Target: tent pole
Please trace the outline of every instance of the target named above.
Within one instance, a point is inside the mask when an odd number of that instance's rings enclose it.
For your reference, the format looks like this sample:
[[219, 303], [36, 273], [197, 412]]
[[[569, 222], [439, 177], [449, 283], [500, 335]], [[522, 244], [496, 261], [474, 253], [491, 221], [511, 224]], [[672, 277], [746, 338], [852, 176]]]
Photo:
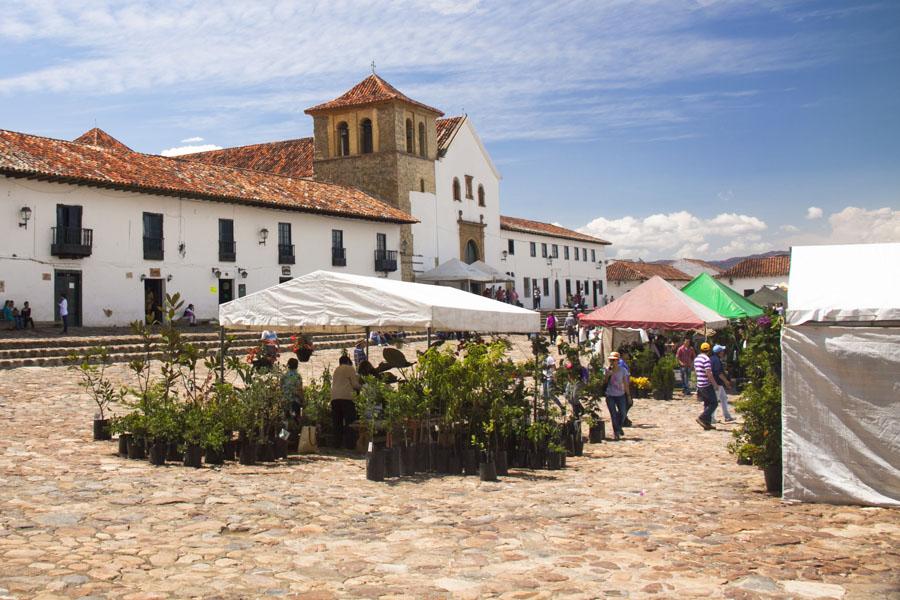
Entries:
[[365, 343], [366, 357], [368, 361], [369, 349], [370, 329], [367, 325], [367, 327], [365, 327]]
[[219, 340], [219, 382], [224, 384], [224, 368], [225, 360], [224, 356], [225, 352], [225, 328], [220, 325]]
[[427, 335], [426, 340], [427, 344], [426, 349], [430, 347], [431, 343], [431, 337], [432, 331], [431, 327], [427, 327]]

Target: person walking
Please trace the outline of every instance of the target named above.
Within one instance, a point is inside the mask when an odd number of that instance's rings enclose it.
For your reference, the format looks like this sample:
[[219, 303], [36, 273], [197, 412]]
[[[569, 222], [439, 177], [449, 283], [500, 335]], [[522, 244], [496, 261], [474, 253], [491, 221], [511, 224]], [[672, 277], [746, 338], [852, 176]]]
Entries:
[[541, 293], [539, 287], [536, 285], [534, 285], [532, 291], [533, 309], [536, 310], [540, 309], [541, 303]]
[[718, 402], [721, 409], [723, 418], [725, 422], [732, 422], [736, 419], [730, 414], [728, 403], [727, 388], [732, 388], [732, 383], [725, 371], [723, 359], [724, 359], [726, 348], [724, 345], [715, 345], [712, 350], [711, 363], [712, 374], [716, 384], [716, 393]]
[[63, 328], [60, 334], [66, 334], [68, 331], [68, 303], [66, 294], [62, 293], [59, 300], [58, 307], [60, 317], [62, 322]]
[[683, 394], [687, 396], [691, 394], [691, 388], [690, 384], [691, 372], [696, 354], [691, 344], [691, 337], [689, 336], [684, 338], [683, 342], [676, 352], [676, 358], [679, 364], [679, 369], [682, 382]]
[[350, 425], [357, 420], [356, 410], [354, 400], [355, 392], [361, 388], [359, 377], [353, 366], [350, 358], [346, 355], [342, 355], [339, 360], [339, 365], [335, 370], [332, 376], [331, 400], [332, 423], [337, 446], [352, 450], [355, 446], [355, 439]]
[[555, 345], [557, 334], [557, 320], [555, 314], [551, 312], [547, 317], [546, 323], [546, 327], [548, 331], [550, 338], [551, 343]]
[[570, 311], [567, 316], [564, 323], [567, 335], [567, 339], [569, 344], [573, 344], [577, 343], [576, 322], [577, 324], [574, 313]]
[[705, 342], [700, 345], [701, 352], [694, 360], [694, 370], [696, 374], [697, 380], [698, 395], [703, 402], [704, 408], [702, 414], [695, 420], [706, 430], [713, 430], [712, 417], [717, 405], [717, 385], [713, 376], [711, 360], [709, 355], [711, 348], [709, 343]]
[[29, 301], [25, 301], [22, 309], [20, 313], [21, 321], [22, 319], [23, 329], [28, 327], [29, 323], [33, 330], [36, 326], [32, 317], [32, 310], [30, 306]]
[[285, 404], [285, 416], [291, 426], [288, 430], [294, 433], [300, 429], [296, 428], [300, 420], [304, 397], [302, 378], [298, 371], [299, 363], [298, 358], [290, 358], [287, 363], [287, 372], [282, 376], [280, 384]]
[[606, 390], [606, 401], [611, 420], [615, 440], [619, 440], [624, 435], [623, 423], [627, 410], [627, 404], [630, 393], [628, 372], [620, 367], [620, 357], [618, 352], [611, 352], [608, 357], [608, 364], [604, 382]]

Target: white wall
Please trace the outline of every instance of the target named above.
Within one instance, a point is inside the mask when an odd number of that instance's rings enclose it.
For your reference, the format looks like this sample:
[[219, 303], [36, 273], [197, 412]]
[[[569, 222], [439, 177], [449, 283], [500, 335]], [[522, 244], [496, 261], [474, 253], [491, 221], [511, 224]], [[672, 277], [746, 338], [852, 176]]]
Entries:
[[[458, 220], [460, 210], [464, 221], [485, 222], [483, 255], [485, 262], [499, 269], [501, 245], [499, 220], [500, 210], [500, 177], [483, 147], [474, 128], [469, 119], [465, 119], [444, 156], [435, 162], [436, 194], [410, 193], [412, 213], [421, 222], [413, 226], [415, 254], [421, 255], [421, 266], [417, 266], [417, 271], [427, 271], [452, 258], [460, 258], [460, 249]], [[452, 184], [454, 176], [460, 180], [461, 201], [453, 201]], [[473, 199], [466, 198], [465, 175], [473, 176]], [[485, 207], [479, 206], [477, 190], [480, 184], [485, 188]]]
[[719, 278], [719, 280], [743, 296], [745, 291], [751, 289], [755, 292], [765, 285], [782, 285], [787, 283], [787, 276], [779, 277], [773, 276], [771, 277], [743, 278], [737, 278], [730, 280], [727, 278]]
[[[571, 292], [574, 296], [577, 290], [576, 280], [591, 282], [587, 294], [583, 294], [589, 306], [593, 307], [593, 281], [602, 281], [603, 292], [598, 292], [598, 305], [602, 305], [602, 293], [608, 293], [606, 282], [605, 259], [606, 245], [576, 241], [560, 238], [503, 230], [502, 249], [508, 251], [508, 239], [514, 240], [514, 254], [507, 255], [506, 260], [496, 267], [501, 271], [514, 273], [516, 289], [524, 306], [532, 309], [532, 299], [530, 293], [526, 297], [524, 283], [525, 278], [538, 279], [542, 295], [540, 308], [548, 309], [555, 308], [554, 281], [558, 280], [560, 288], [560, 304], [564, 306], [566, 299], [566, 280], [571, 280]], [[547, 259], [542, 256], [542, 244], [547, 244], [548, 255], [552, 255], [552, 244], [558, 244], [558, 257], [553, 260], [551, 265], [547, 265]], [[576, 247], [580, 250], [587, 247], [588, 261], [574, 260], [574, 251]], [[549, 279], [549, 295], [543, 293], [543, 278]], [[536, 257], [530, 257], [530, 242], [536, 242]], [[569, 247], [569, 259], [565, 260], [564, 245]], [[591, 249], [595, 250], [596, 262], [591, 261]]]
[[[27, 299], [31, 304], [36, 322], [53, 320], [54, 268], [82, 271], [83, 325], [124, 325], [144, 315], [144, 287], [140, 275], [150, 276], [150, 269], [159, 269], [162, 278], [172, 275], [172, 280], [164, 284], [166, 293], [180, 292], [185, 301], [194, 303], [199, 319], [217, 318], [218, 281], [211, 273], [213, 267], [220, 268], [223, 278], [234, 278], [236, 295], [238, 284], [245, 284], [247, 294], [278, 283], [283, 269], [278, 263], [278, 222], [291, 222], [296, 264], [291, 266], [291, 276], [298, 276], [317, 269], [338, 270], [356, 274], [383, 276], [373, 270], [376, 233], [386, 233], [388, 250], [399, 250], [399, 225], [315, 215], [290, 211], [33, 181], [0, 176], [0, 279], [4, 286], [0, 299], [13, 299], [19, 307]], [[51, 255], [51, 227], [56, 226], [56, 204], [83, 205], [82, 227], [94, 229], [92, 255], [81, 259], [61, 259]], [[164, 214], [165, 261], [143, 260], [143, 211]], [[234, 219], [237, 261], [232, 264], [218, 261], [218, 218]], [[348, 266], [331, 267], [331, 229], [343, 229]], [[18, 211], [23, 205], [33, 209], [27, 229], [18, 226]], [[258, 244], [258, 231], [264, 227], [270, 232], [266, 245]], [[185, 243], [184, 257], [178, 253], [179, 242]], [[237, 273], [238, 266], [248, 272], [245, 279]], [[400, 279], [400, 269], [389, 276]]]

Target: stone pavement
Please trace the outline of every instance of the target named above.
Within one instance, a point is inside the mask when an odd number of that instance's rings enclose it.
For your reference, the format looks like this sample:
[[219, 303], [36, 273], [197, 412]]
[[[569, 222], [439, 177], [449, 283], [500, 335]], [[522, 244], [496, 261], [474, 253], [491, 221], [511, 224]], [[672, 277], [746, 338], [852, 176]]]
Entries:
[[[630, 416], [636, 425], [622, 442], [591, 445], [563, 471], [514, 471], [497, 483], [481, 483], [473, 477], [414, 478], [385, 483], [367, 482], [361, 458], [333, 455], [306, 456], [267, 466], [189, 469], [172, 465], [158, 468], [116, 457], [114, 442], [90, 442], [93, 404], [63, 367], [30, 367], [0, 372], [0, 598], [240, 598], [270, 596], [294, 598], [547, 598], [648, 597], [671, 598], [900, 598], [900, 512], [885, 509], [784, 503], [766, 495], [761, 471], [737, 465], [726, 449], [728, 430], [705, 432], [693, 421], [700, 408], [694, 400], [638, 400]], [[334, 351], [317, 353], [302, 372], [306, 377], [337, 358]], [[123, 365], [111, 369], [123, 381], [127, 380]], [[524, 358], [528, 346], [519, 342], [516, 355]]]

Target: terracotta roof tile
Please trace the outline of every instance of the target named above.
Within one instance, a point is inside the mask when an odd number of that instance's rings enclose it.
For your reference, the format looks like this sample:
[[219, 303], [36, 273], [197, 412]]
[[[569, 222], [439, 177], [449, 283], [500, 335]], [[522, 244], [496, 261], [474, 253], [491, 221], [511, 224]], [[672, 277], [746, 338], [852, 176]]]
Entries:
[[39, 179], [149, 193], [223, 201], [320, 214], [389, 222], [408, 223], [417, 222], [413, 217], [354, 188], [244, 169], [238, 169], [133, 152], [124, 152], [86, 144], [52, 139], [0, 129], [0, 175]]
[[446, 151], [458, 128], [466, 118], [465, 116], [455, 116], [436, 120], [438, 153], [442, 156]]
[[224, 166], [249, 169], [268, 172], [289, 177], [313, 177], [314, 173], [313, 163], [314, 143], [313, 137], [242, 146], [182, 155], [174, 158]]
[[312, 107], [305, 110], [307, 114], [339, 108], [370, 105], [393, 100], [399, 100], [419, 107], [440, 115], [444, 115], [442, 111], [411, 99], [395, 88], [376, 74], [372, 74], [338, 97], [332, 100]]
[[73, 141], [79, 143], [115, 150], [128, 152], [132, 152], [131, 149], [101, 129], [95, 127], [84, 133]]
[[689, 281], [693, 278], [677, 268], [664, 264], [633, 261], [623, 261], [619, 260], [612, 263], [607, 267], [607, 281], [643, 281], [657, 275], [668, 281]]
[[500, 223], [501, 229], [574, 240], [578, 241], [608, 245], [610, 242], [555, 225], [536, 221], [506, 216], [500, 216]]
[[750, 258], [745, 259], [719, 274], [716, 277], [721, 279], [726, 278], [730, 279], [745, 278], [770, 277], [788, 277], [790, 269], [790, 254]]

